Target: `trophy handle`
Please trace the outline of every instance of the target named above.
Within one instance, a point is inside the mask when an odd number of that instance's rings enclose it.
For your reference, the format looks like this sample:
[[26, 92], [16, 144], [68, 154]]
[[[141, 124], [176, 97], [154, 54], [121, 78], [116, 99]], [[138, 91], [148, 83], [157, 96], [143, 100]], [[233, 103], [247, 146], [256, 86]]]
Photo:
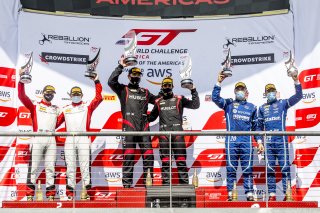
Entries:
[[21, 67], [23, 73], [27, 68], [28, 70], [30, 68], [31, 71], [33, 64], [33, 52], [31, 52], [30, 56], [26, 64]]
[[99, 57], [101, 48], [99, 48], [98, 52], [95, 57], [91, 60], [88, 61], [87, 64], [91, 64], [95, 62]]

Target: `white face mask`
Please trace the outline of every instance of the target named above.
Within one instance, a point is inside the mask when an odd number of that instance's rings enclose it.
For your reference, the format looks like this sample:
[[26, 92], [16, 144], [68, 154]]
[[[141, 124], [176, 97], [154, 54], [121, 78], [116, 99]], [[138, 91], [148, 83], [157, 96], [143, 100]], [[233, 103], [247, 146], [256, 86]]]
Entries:
[[237, 100], [242, 101], [240, 100], [245, 100], [245, 92], [243, 91], [238, 91], [235, 93], [236, 99]]
[[72, 96], [71, 98], [73, 103], [80, 103], [82, 101], [82, 97], [80, 96]]

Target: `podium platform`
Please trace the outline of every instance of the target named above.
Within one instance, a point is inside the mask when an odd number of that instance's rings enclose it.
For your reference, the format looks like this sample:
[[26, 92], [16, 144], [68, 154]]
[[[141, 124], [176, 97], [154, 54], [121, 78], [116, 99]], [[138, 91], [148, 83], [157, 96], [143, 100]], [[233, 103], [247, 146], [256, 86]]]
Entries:
[[218, 202], [211, 202], [205, 203], [205, 208], [268, 208], [318, 208], [318, 202], [316, 201], [296, 201], [288, 202], [284, 201], [268, 202], [268, 204], [265, 202], [260, 202], [252, 201], [254, 202], [242, 201], [230, 201], [232, 202], [224, 201], [220, 201], [222, 202], [216, 201]]
[[[109, 197], [103, 200], [95, 200], [81, 201], [83, 200], [69, 201], [58, 201], [60, 200], [51, 201], [2, 201], [2, 208], [149, 208], [162, 207], [169, 208], [168, 200], [169, 192], [169, 187], [151, 186], [153, 187], [142, 188], [128, 188], [130, 189], [120, 188], [112, 191], [113, 197]], [[272, 202], [256, 201], [252, 202], [242, 201], [231, 201], [231, 202], [215, 200], [211, 200], [210, 193], [212, 189], [195, 188], [188, 185], [184, 186], [173, 186], [172, 190], [172, 207], [181, 208], [186, 200], [188, 204], [183, 207], [195, 208], [318, 208], [318, 201], [296, 201], [288, 202], [280, 201]], [[158, 202], [153, 202], [159, 199]]]

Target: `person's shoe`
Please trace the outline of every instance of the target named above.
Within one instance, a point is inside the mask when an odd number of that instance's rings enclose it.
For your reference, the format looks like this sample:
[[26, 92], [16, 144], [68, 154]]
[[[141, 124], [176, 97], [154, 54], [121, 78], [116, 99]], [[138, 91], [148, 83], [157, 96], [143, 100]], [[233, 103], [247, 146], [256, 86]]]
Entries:
[[27, 196], [27, 201], [33, 201], [33, 196]]
[[276, 196], [274, 195], [269, 195], [269, 197], [268, 201], [276, 201]]
[[75, 198], [72, 196], [68, 196], [68, 199], [66, 200], [71, 201]]
[[247, 196], [247, 201], [254, 201], [254, 197], [251, 195], [249, 196]]
[[125, 185], [124, 188], [131, 188], [131, 186], [129, 185]]
[[188, 208], [189, 207], [188, 202], [189, 202], [188, 199], [183, 199], [183, 200], [180, 207], [183, 208]]
[[247, 201], [254, 201], [254, 197], [252, 192], [249, 192], [245, 195], [247, 195]]
[[48, 196], [47, 200], [48, 198], [48, 201], [54, 201], [54, 196]]
[[228, 196], [227, 202], [228, 201], [232, 201], [232, 196]]

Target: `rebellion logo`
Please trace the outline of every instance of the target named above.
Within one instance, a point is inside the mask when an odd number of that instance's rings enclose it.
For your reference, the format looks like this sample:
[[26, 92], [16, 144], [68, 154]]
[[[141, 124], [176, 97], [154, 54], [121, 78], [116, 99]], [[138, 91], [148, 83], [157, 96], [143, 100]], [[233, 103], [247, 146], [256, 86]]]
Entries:
[[131, 36], [132, 32], [133, 31], [134, 31], [138, 38], [137, 45], [140, 46], [148, 46], [153, 45], [164, 46], [170, 44], [178, 35], [182, 33], [194, 32], [197, 30], [195, 29], [130, 29], [126, 34], [121, 37], [123, 38], [115, 43], [118, 45], [124, 45], [128, 43], [129, 41], [127, 40], [130, 34]]
[[43, 37], [39, 40], [39, 44], [42, 45], [44, 45], [49, 43], [50, 45], [52, 42], [53, 41], [62, 41], [66, 44], [86, 45], [89, 45], [91, 40], [89, 37], [77, 36], [60, 35], [48, 34], [41, 33], [41, 37]]
[[229, 4], [231, 0], [187, 0], [189, 1], [183, 0], [96, 0], [97, 5], [98, 4], [105, 3], [112, 5], [122, 5], [151, 6], [166, 6], [185, 5], [183, 6], [198, 5], [202, 4], [211, 5], [222, 5]]
[[263, 35], [261, 36], [254, 36], [240, 37], [226, 38], [227, 42], [223, 46], [224, 49], [226, 49], [230, 46], [238, 46], [235, 44], [240, 43], [246, 43], [250, 45], [263, 44], [267, 44], [274, 43], [275, 39], [275, 35]]

